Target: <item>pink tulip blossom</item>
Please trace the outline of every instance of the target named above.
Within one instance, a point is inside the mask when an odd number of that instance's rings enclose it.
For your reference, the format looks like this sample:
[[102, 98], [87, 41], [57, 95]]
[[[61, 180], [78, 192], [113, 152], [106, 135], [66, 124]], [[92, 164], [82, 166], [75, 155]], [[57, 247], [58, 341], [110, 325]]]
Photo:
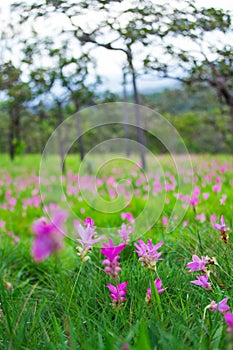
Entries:
[[115, 286], [111, 284], [107, 284], [107, 286], [109, 289], [111, 293], [110, 296], [113, 300], [113, 305], [120, 304], [127, 299], [123, 296], [127, 293], [126, 287], [127, 289], [128, 282], [124, 282], [120, 284], [117, 284], [116, 288]]
[[163, 241], [155, 245], [152, 244], [152, 240], [148, 238], [148, 242], [147, 244], [143, 241], [140, 239], [138, 239], [138, 244], [134, 242], [134, 246], [138, 249], [135, 252], [138, 254], [139, 258], [138, 262], [140, 262], [149, 269], [152, 270], [156, 270], [156, 262], [159, 260], [164, 260], [160, 258], [160, 257], [162, 253], [157, 251], [163, 244], [165, 242]]
[[124, 243], [117, 246], [114, 246], [113, 242], [109, 237], [108, 241], [108, 245], [107, 243], [103, 243], [103, 246], [100, 252], [107, 258], [101, 264], [106, 265], [105, 272], [114, 278], [114, 279], [117, 278], [121, 269], [118, 261], [120, 257], [119, 255], [121, 251], [125, 248], [126, 244]]
[[193, 281], [189, 282], [192, 284], [196, 284], [194, 285], [200, 286], [205, 289], [208, 290], [212, 289], [211, 288], [211, 283], [208, 282], [208, 275], [203, 275], [205, 276], [198, 276], [196, 277], [197, 279]]
[[228, 327], [228, 331], [232, 333], [233, 333], [233, 313], [228, 312], [227, 311], [224, 315], [225, 320]]
[[224, 313], [230, 309], [230, 308], [227, 304], [227, 303], [229, 299], [230, 298], [225, 298], [222, 300], [218, 303], [217, 303], [214, 301], [211, 302], [207, 307], [210, 311], [215, 312], [217, 310], [222, 313]]
[[67, 213], [60, 209], [56, 209], [51, 206], [51, 220], [49, 223], [46, 217], [42, 217], [34, 222], [32, 227], [32, 231], [35, 235], [35, 238], [32, 247], [31, 253], [33, 257], [36, 262], [41, 262], [47, 258], [53, 253], [63, 248], [64, 233], [64, 229], [63, 224], [67, 217]]

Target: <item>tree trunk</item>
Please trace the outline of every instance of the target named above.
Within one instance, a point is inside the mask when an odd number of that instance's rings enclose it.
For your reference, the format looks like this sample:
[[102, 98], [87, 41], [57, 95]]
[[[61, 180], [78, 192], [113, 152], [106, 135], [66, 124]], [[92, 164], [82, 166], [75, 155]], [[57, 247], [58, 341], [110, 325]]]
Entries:
[[[64, 147], [64, 141], [63, 137], [65, 137], [65, 135], [63, 135], [62, 130], [61, 128], [58, 128], [59, 146], [59, 153], [61, 160], [62, 175], [63, 174], [67, 173], [66, 172], [65, 156]], [[60, 125], [63, 121], [63, 113], [62, 106], [60, 101], [55, 101], [57, 102], [58, 112], [58, 119]]]
[[126, 86], [127, 82], [126, 81], [126, 74], [127, 73], [123, 72], [123, 99], [124, 103], [123, 107], [124, 121], [125, 137], [126, 139], [125, 152], [127, 157], [131, 156], [130, 155], [130, 151], [129, 134], [128, 115], [127, 106], [125, 103], [127, 102], [127, 95]]
[[137, 129], [137, 137], [139, 145], [139, 151], [141, 159], [141, 164], [143, 169], [145, 170], [146, 168], [146, 162], [144, 150], [145, 140], [145, 136], [143, 130], [140, 126], [140, 118], [139, 101], [139, 97], [137, 88], [136, 77], [136, 73], [133, 65], [132, 54], [130, 50], [129, 49], [127, 56], [128, 61], [132, 76], [133, 90], [134, 99], [135, 107], [135, 114]]
[[14, 110], [10, 110], [9, 116], [10, 114], [9, 129], [9, 135], [8, 142], [9, 150], [9, 154], [11, 161], [14, 161], [15, 155], [15, 128], [14, 121], [15, 115]]
[[74, 103], [76, 108], [77, 118], [76, 116], [77, 122], [77, 129], [78, 135], [80, 135], [77, 141], [78, 141], [79, 150], [80, 158], [81, 162], [84, 158], [84, 147], [82, 133], [82, 129], [80, 121], [80, 117], [78, 113], [78, 112], [80, 108], [79, 104], [76, 98], [74, 98]]

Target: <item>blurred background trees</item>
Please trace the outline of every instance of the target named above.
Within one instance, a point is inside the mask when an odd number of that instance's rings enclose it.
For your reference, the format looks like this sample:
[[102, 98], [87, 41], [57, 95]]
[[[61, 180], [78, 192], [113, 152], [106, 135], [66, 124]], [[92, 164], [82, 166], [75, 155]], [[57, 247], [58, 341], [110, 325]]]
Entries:
[[[0, 127], [1, 131], [0, 152], [8, 152], [12, 160], [18, 154], [25, 152], [41, 152], [50, 134], [63, 120], [82, 108], [99, 103], [124, 100], [126, 95], [129, 101], [153, 108], [169, 120], [181, 134], [190, 152], [231, 152], [233, 139], [233, 85], [232, 44], [230, 39], [232, 35], [232, 14], [224, 10], [197, 6], [194, 1], [178, 1], [172, 5], [152, 1], [126, 0], [119, 1], [109, 0], [98, 0], [74, 2], [70, 0], [41, 0], [36, 2], [19, 2], [11, 5], [11, 20], [2, 24], [0, 40]], [[123, 60], [122, 75], [130, 84], [124, 96], [109, 91], [101, 92], [102, 79], [98, 74], [98, 62], [94, 54], [99, 48], [110, 51], [112, 55], [121, 55]], [[92, 133], [91, 138], [79, 139], [73, 150], [79, 152], [81, 160], [90, 146], [101, 141], [101, 133]], [[145, 74], [156, 82], [153, 90], [146, 93], [141, 89], [140, 80]], [[170, 78], [177, 82], [172, 88], [157, 92], [157, 78], [164, 79]], [[149, 135], [144, 135], [140, 127], [140, 117], [136, 112], [138, 129], [137, 138], [141, 144], [150, 143]], [[61, 134], [60, 155], [63, 160], [64, 154]], [[154, 148], [159, 152], [165, 151], [155, 144]], [[78, 122], [77, 128], [80, 132], [82, 125]], [[111, 131], [105, 137], [111, 138]], [[142, 164], [146, 162], [141, 154]]]

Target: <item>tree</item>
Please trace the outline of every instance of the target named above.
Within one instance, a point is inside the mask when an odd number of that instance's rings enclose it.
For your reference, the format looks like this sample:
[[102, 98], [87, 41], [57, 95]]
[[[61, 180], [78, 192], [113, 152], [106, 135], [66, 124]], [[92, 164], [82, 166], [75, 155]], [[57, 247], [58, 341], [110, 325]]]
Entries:
[[[52, 38], [47, 37], [43, 38], [38, 38], [38, 34], [34, 30], [34, 34], [31, 39], [24, 42], [24, 57], [23, 62], [28, 65], [29, 77], [37, 104], [41, 104], [43, 100], [49, 97], [56, 110], [55, 114], [58, 124], [61, 124], [65, 118], [64, 111], [65, 104], [74, 104], [73, 113], [77, 113], [80, 108], [94, 103], [95, 97], [94, 91], [101, 80], [94, 75], [95, 62], [88, 52], [82, 52], [80, 47], [80, 52], [74, 52], [69, 46], [69, 41], [64, 38], [58, 43]], [[63, 171], [65, 171], [64, 135], [60, 135], [59, 140], [60, 140], [59, 149]], [[84, 158], [84, 145], [82, 135], [78, 140], [78, 147], [81, 160]], [[42, 66], [36, 67], [34, 63], [42, 60], [42, 56], [47, 58], [47, 63]], [[79, 135], [82, 134], [80, 121], [77, 117], [77, 130]], [[96, 80], [92, 83], [88, 82], [90, 69], [93, 73], [92, 79]]]
[[31, 98], [31, 92], [30, 88], [28, 84], [22, 81], [22, 71], [14, 66], [11, 61], [4, 63], [0, 67], [0, 91], [3, 91], [5, 94], [6, 101], [9, 117], [8, 138], [9, 154], [12, 161], [14, 160], [17, 149], [19, 152], [23, 145], [23, 141], [21, 138], [21, 119], [22, 111], [25, 110], [26, 104]]
[[[232, 13], [211, 7], [209, 8], [198, 8], [193, 1], [189, 1], [183, 9], [184, 10], [174, 11], [169, 31], [168, 41], [163, 44], [163, 61], [157, 58], [147, 57], [144, 62], [147, 72], [156, 71], [164, 78], [168, 78], [177, 80], [189, 86], [200, 84], [214, 89], [220, 100], [228, 106], [231, 118], [232, 136], [233, 134], [233, 55], [232, 57], [233, 47], [230, 39], [233, 34], [233, 30]], [[178, 37], [186, 44], [187, 49], [185, 49], [183, 44], [174, 43], [174, 36]], [[233, 144], [233, 136], [232, 138], [232, 146]]]
[[[58, 13], [69, 21], [69, 26], [60, 30], [64, 33], [70, 34], [70, 37], [76, 38], [83, 45], [93, 44], [98, 47], [103, 47], [108, 50], [117, 51], [124, 53], [131, 74], [135, 106], [135, 113], [137, 128], [138, 140], [140, 145], [145, 144], [143, 131], [141, 127], [139, 111], [137, 105], [140, 104], [137, 83], [137, 75], [134, 60], [134, 45], [140, 45], [144, 46], [148, 45], [149, 21], [147, 23], [148, 28], [144, 29], [144, 15], [149, 16], [154, 8], [149, 0], [145, 1], [142, 7], [140, 1], [132, 2], [122, 1], [123, 5], [127, 7], [127, 11], [117, 10], [120, 1], [103, 1], [99, 0], [94, 1], [80, 2], [77, 5], [70, 1], [61, 0], [60, 2], [48, 1], [32, 5], [22, 4], [14, 5], [14, 8], [20, 7], [23, 21], [33, 18], [44, 17], [48, 17], [55, 13]], [[77, 17], [81, 17], [94, 9], [95, 11], [101, 9], [102, 19], [91, 28], [87, 25], [81, 26], [79, 21], [77, 21]], [[140, 146], [141, 161], [144, 169], [146, 167], [144, 149]], [[162, 16], [162, 7], [158, 5], [156, 13], [157, 17]], [[117, 3], [116, 9], [113, 8], [114, 2]], [[114, 38], [109, 41], [109, 36]], [[127, 24], [123, 25], [124, 21]]]

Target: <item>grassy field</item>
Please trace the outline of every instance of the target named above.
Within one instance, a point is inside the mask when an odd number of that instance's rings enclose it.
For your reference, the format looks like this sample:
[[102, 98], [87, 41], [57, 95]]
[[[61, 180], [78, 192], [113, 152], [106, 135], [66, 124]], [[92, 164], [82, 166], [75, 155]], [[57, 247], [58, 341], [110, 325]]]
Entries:
[[[63, 178], [63, 198], [58, 197], [58, 179], [53, 172], [56, 161], [50, 163], [47, 179], [39, 173], [40, 156], [33, 155], [17, 159], [12, 165], [5, 155], [0, 158], [0, 342], [0, 349], [55, 349], [120, 349], [125, 350], [176, 349], [233, 349], [233, 326], [228, 325], [218, 303], [228, 297], [229, 312], [233, 313], [233, 263], [232, 259], [233, 237], [232, 233], [233, 221], [233, 179], [232, 158], [228, 156], [192, 156], [193, 172], [188, 171], [184, 165], [182, 172], [177, 176], [175, 167], [167, 156], [158, 156], [157, 165], [149, 167], [148, 173], [142, 172], [135, 164], [118, 159], [100, 168], [98, 164], [105, 157], [97, 157], [84, 167], [81, 175], [77, 176], [78, 162], [75, 156], [69, 156], [67, 162], [67, 173]], [[32, 228], [34, 222], [45, 216], [40, 190], [40, 183], [47, 207], [52, 203], [56, 204], [55, 211], [68, 210], [69, 217], [64, 224], [66, 228], [63, 249], [54, 249], [47, 257], [38, 262], [32, 248], [37, 236]], [[119, 255], [120, 270], [116, 279], [105, 271], [106, 265], [101, 264], [106, 257], [100, 250], [110, 236], [116, 246], [123, 244], [118, 230], [124, 222], [128, 231], [128, 239]], [[86, 261], [76, 254], [84, 247], [77, 240], [80, 236], [73, 224], [75, 219], [81, 221], [90, 216], [95, 222], [97, 236], [106, 235], [86, 253], [90, 259]], [[154, 245], [164, 240], [163, 244], [158, 250], [163, 260], [157, 260], [155, 269], [148, 269], [144, 255], [144, 264], [140, 261], [134, 244], [138, 242], [138, 237], [147, 244], [149, 238]], [[107, 284], [117, 285], [127, 281], [126, 300], [114, 302]], [[186, 265], [191, 262], [193, 254], [202, 257], [202, 268], [190, 272]], [[199, 286], [189, 282], [195, 281], [197, 276], [208, 276], [208, 285]], [[228, 231], [215, 229], [213, 224], [219, 224], [223, 215]], [[154, 284], [154, 279], [161, 279], [164, 291], [160, 294]], [[97, 195], [93, 197], [91, 191], [97, 173], [96, 185]], [[213, 301], [217, 302], [217, 311], [206, 308]], [[177, 212], [172, 212], [176, 203], [180, 204]], [[147, 252], [147, 258], [153, 259], [152, 254]], [[151, 287], [151, 296], [146, 295]], [[180, 156], [181, 168], [184, 160]], [[130, 234], [129, 225], [134, 231]], [[152, 227], [145, 229], [152, 222]]]

